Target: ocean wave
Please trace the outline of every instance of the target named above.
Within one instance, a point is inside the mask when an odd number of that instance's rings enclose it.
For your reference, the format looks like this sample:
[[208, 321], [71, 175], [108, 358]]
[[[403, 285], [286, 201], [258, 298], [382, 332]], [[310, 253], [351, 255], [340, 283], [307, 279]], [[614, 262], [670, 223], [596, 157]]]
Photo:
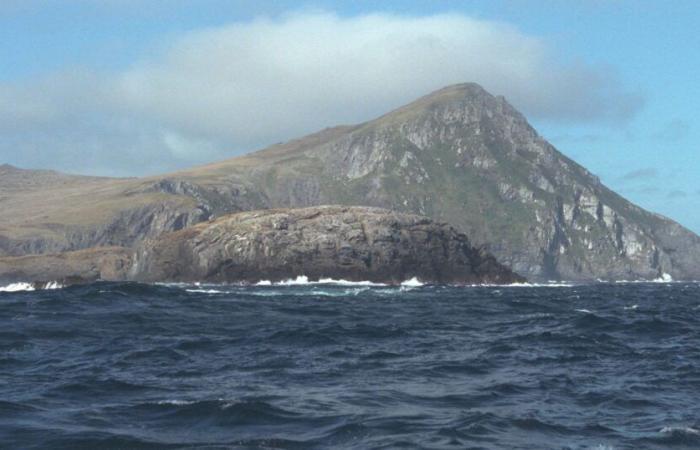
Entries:
[[35, 287], [32, 284], [24, 282], [20, 282], [16, 283], [12, 283], [8, 285], [4, 286], [0, 286], [0, 292], [11, 292], [30, 291], [34, 291]]
[[184, 406], [189, 405], [196, 403], [196, 401], [185, 400], [175, 399], [168, 399], [166, 400], [162, 400], [155, 402], [158, 406], [159, 405]]
[[659, 436], [651, 439], [653, 442], [663, 444], [667, 446], [682, 446], [686, 448], [700, 448], [700, 431], [696, 428], [685, 426], [664, 426], [659, 432]]
[[38, 289], [41, 290], [51, 290], [60, 289], [64, 287], [62, 284], [56, 281], [52, 281], [41, 285], [37, 286], [37, 283], [20, 282], [12, 283], [4, 286], [0, 286], [0, 292], [11, 292], [34, 291]]
[[216, 294], [225, 294], [230, 292], [214, 289], [186, 289], [185, 288], [186, 292], [195, 293]]
[[424, 282], [423, 284], [417, 277], [414, 277], [401, 283], [402, 288], [403, 287], [417, 287], [424, 286]]
[[696, 436], [700, 436], [700, 430], [690, 427], [683, 427], [665, 426], [660, 431], [661, 434], [684, 435]]
[[[699, 321], [697, 288], [683, 284], [651, 285], [577, 284], [575, 288], [474, 288], [455, 286], [251, 286], [187, 283], [176, 288], [136, 283], [102, 282], [42, 293], [0, 294], [0, 366], [7, 381], [0, 384], [0, 417], [16, 448], [327, 448], [536, 448], [617, 449], [640, 448], [700, 448], [700, 408], [694, 400], [694, 381], [700, 376], [697, 332]], [[219, 291], [225, 294], [191, 293], [187, 290]], [[638, 304], [638, 311], [622, 310]]]
[[[393, 287], [412, 288], [423, 287], [429, 284], [415, 277], [405, 280], [398, 284], [383, 283], [366, 280], [360, 281], [354, 281], [342, 279], [326, 278], [321, 278], [317, 280], [310, 280], [308, 276], [301, 275], [294, 278], [279, 281], [261, 280], [252, 284], [243, 282], [219, 283], [210, 283], [198, 282], [192, 283], [172, 282], [158, 282], [153, 284], [162, 286], [184, 288], [189, 292], [198, 293], [228, 293], [230, 292], [207, 287], [212, 286], [219, 288], [232, 287], [240, 288], [251, 287], [309, 286], [327, 285], [332, 286], [363, 287]], [[532, 283], [528, 282], [507, 284], [481, 283], [471, 284], [445, 284], [444, 286], [467, 288], [488, 288], [493, 287], [497, 288], [510, 287], [524, 288], [557, 287], [576, 287], [580, 284], [550, 281], [541, 283]]]
[[255, 284], [257, 286], [296, 286], [319, 285], [357, 286], [385, 286], [387, 284], [368, 281], [351, 281], [342, 279], [322, 278], [316, 281], [310, 281], [307, 276], [302, 275], [297, 277], [294, 279], [289, 279], [276, 282], [272, 282], [269, 280], [262, 280]]
[[654, 279], [648, 280], [615, 280], [614, 283], [619, 284], [633, 284], [638, 283], [642, 284], [651, 283], [677, 283], [677, 281], [674, 281], [671, 275], [667, 273], [663, 273], [662, 275]]
[[476, 284], [468, 285], [468, 287], [496, 287], [501, 288], [505, 287], [532, 288], [548, 287], [552, 288], [561, 287], [575, 287], [578, 285], [571, 283], [567, 283], [552, 281], [541, 283], [535, 283], [525, 282], [521, 283], [501, 284], [492, 284], [488, 283], [482, 284]]

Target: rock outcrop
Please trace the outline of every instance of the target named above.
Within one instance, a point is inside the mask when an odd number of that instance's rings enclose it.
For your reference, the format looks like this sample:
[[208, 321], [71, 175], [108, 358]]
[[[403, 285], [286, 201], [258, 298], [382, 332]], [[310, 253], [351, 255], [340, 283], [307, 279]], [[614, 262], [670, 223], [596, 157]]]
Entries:
[[326, 278], [389, 283], [398, 283], [416, 277], [424, 282], [469, 284], [476, 283], [511, 283], [525, 280], [498, 263], [493, 256], [472, 247], [466, 236], [445, 223], [436, 223], [425, 217], [366, 207], [323, 206], [306, 208], [242, 212], [161, 236], [138, 247], [128, 278], [143, 281], [257, 282], [264, 280], [276, 281], [305, 276], [312, 280]]

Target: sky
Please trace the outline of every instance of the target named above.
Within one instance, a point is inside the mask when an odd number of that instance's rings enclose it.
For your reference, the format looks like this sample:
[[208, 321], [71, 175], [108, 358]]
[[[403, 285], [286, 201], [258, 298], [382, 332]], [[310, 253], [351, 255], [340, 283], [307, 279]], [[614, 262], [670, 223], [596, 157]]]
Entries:
[[506, 98], [525, 115], [542, 136], [630, 200], [700, 232], [700, 122], [696, 109], [700, 101], [700, 32], [700, 3], [696, 1], [593, 0], [383, 1], [87, 0], [3, 0], [0, 4], [0, 163], [93, 175], [134, 176], [161, 173], [242, 154], [330, 126], [366, 121], [445, 85], [473, 81]]

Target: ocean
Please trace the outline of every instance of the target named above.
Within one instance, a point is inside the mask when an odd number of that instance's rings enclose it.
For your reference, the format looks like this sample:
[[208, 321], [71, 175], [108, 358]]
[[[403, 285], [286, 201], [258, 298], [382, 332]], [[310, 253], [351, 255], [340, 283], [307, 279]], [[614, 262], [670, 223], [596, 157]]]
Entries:
[[260, 286], [148, 285], [130, 283], [100, 283], [32, 292], [0, 292], [0, 447], [6, 449], [539, 449], [700, 449], [700, 283], [635, 283], [493, 287], [401, 286], [296, 283]]

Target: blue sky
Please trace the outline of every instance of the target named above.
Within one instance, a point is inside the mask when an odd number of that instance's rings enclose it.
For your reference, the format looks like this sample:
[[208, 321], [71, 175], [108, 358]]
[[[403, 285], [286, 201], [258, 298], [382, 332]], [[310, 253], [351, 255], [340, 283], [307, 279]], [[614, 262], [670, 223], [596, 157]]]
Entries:
[[313, 1], [302, 4], [290, 1], [156, 0], [3, 0], [0, 11], [0, 163], [106, 175], [137, 175], [161, 172], [232, 156], [330, 125], [365, 120], [450, 82], [479, 81], [496, 94], [505, 94], [556, 147], [601, 177], [605, 183], [640, 205], [700, 231], [700, 120], [696, 112], [699, 99], [700, 4], [694, 1], [384, 1]]

